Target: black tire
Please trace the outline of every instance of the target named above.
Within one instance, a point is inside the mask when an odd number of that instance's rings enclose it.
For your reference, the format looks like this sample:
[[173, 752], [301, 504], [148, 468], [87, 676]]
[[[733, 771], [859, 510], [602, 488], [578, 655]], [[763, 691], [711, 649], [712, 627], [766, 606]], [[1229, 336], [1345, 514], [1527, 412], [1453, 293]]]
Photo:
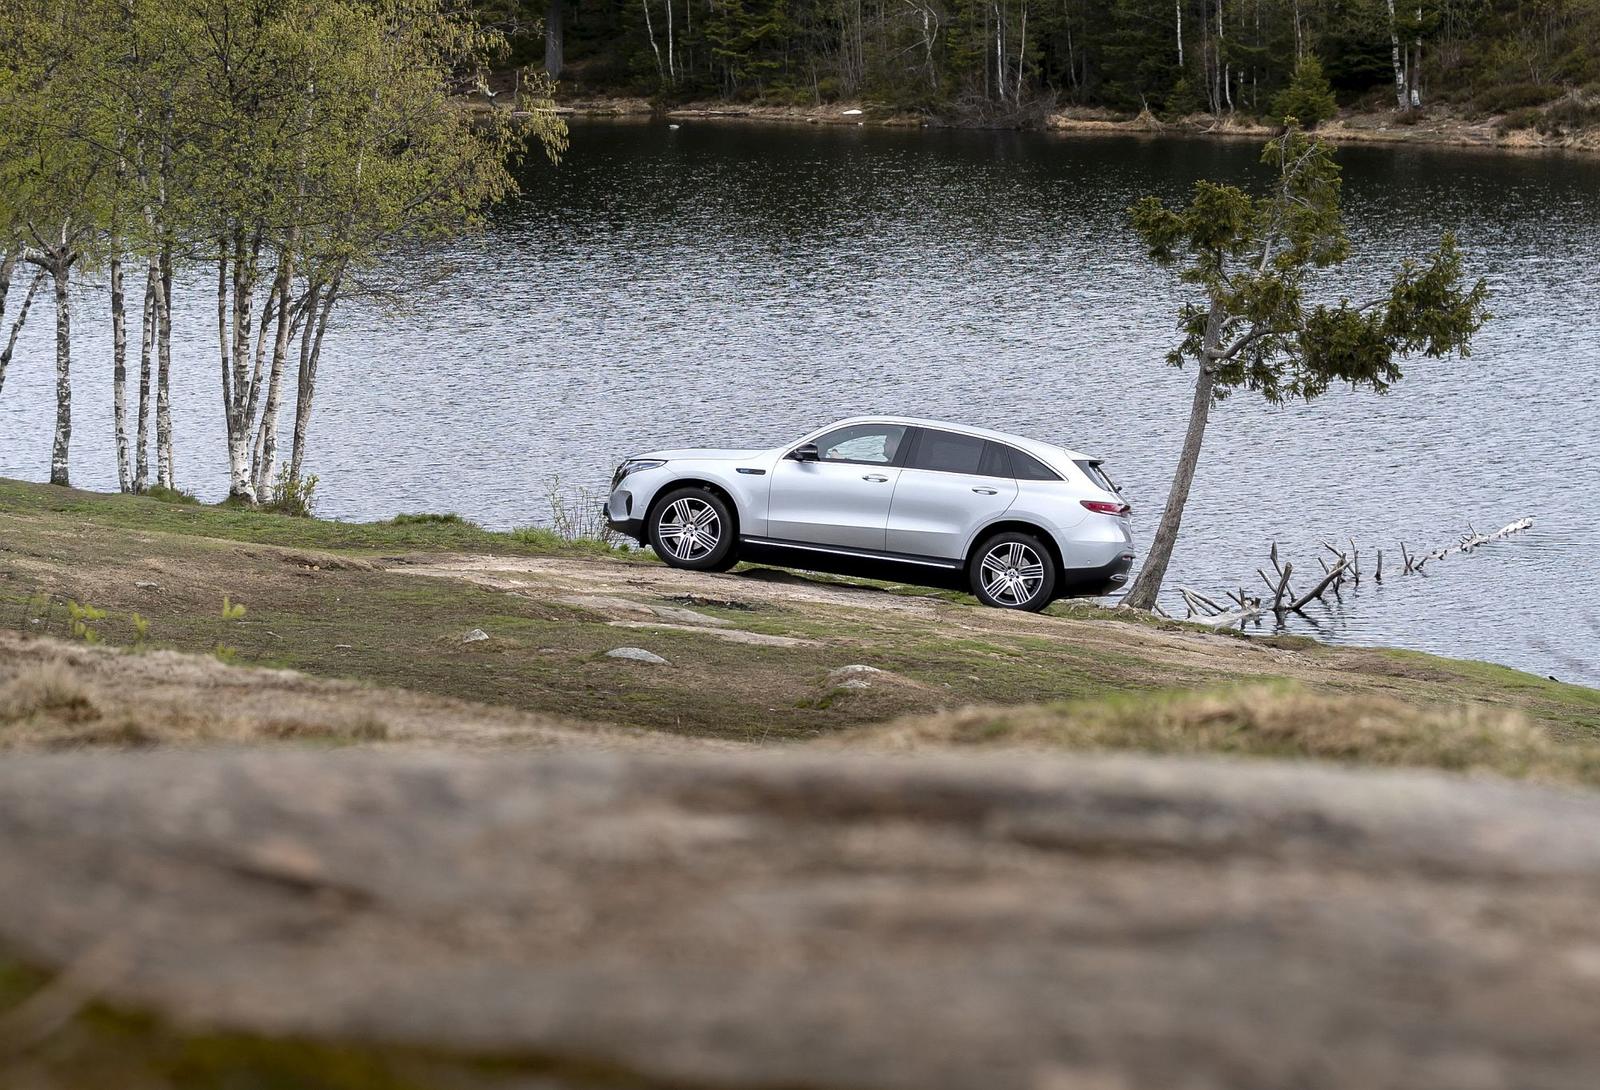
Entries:
[[[1035, 612], [1042, 610], [1053, 600], [1059, 574], [1056, 563], [1049, 549], [1036, 536], [1020, 532], [1004, 532], [986, 539], [974, 549], [968, 565], [969, 584], [975, 597], [986, 606]], [[986, 568], [986, 562], [992, 558], [994, 563]]]
[[[672, 490], [655, 503], [647, 521], [646, 531], [649, 543], [657, 555], [670, 566], [694, 571], [726, 571], [737, 563], [737, 526], [729, 506], [720, 496], [703, 488], [688, 486]], [[686, 531], [674, 528], [684, 526], [686, 521], [695, 528]], [[715, 539], [708, 545], [704, 537], [709, 532]]]

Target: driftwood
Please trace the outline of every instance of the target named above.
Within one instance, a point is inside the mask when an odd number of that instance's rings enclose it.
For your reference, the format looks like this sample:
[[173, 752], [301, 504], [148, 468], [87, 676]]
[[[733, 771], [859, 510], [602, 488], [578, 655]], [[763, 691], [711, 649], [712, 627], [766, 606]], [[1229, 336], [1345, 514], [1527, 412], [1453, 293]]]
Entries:
[[[1242, 587], [1236, 592], [1226, 592], [1233, 608], [1224, 608], [1211, 598], [1189, 587], [1179, 587], [1191, 622], [1215, 626], [1256, 621], [1270, 609], [1281, 625], [1292, 612], [1315, 624], [1304, 609], [1314, 601], [1325, 601], [1329, 592], [1342, 601], [1342, 590], [1346, 583], [1359, 588], [1362, 576], [1359, 547], [1352, 536], [1345, 550], [1324, 539], [1320, 544], [1335, 558], [1331, 564], [1319, 555], [1316, 559], [1324, 575], [1307, 594], [1296, 594], [1290, 581], [1295, 565], [1280, 557], [1277, 541], [1271, 543], [1268, 556], [1277, 578], [1260, 568], [1256, 571], [1271, 593], [1270, 599], [1247, 597]], [[1425, 564], [1456, 554], [1470, 553], [1480, 547], [1532, 528], [1534, 519], [1526, 517], [1485, 535], [1470, 525], [1458, 543], [1422, 554], [1413, 554], [1405, 542], [1399, 542], [1403, 566], [1401, 574], [1424, 574]], [[1384, 583], [1384, 557], [1382, 548], [1378, 549], [1372, 577], [1374, 584]]]

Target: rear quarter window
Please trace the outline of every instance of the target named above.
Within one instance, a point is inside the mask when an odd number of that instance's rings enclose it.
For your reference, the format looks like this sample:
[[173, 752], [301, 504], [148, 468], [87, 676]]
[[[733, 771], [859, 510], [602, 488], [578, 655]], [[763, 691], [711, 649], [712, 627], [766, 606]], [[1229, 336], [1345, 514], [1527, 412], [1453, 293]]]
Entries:
[[1009, 453], [1014, 475], [1017, 480], [1030, 480], [1041, 481], [1062, 479], [1059, 474], [1032, 456], [1014, 448], [1010, 448]]

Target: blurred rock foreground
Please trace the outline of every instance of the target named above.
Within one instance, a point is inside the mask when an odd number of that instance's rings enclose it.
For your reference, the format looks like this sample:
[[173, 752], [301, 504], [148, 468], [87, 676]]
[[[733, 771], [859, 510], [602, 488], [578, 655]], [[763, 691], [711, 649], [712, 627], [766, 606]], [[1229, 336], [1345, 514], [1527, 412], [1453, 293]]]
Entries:
[[854, 754], [661, 754], [557, 752], [491, 758], [431, 752], [230, 751], [16, 756], [0, 768], [0, 944], [40, 966], [108, 965], [95, 989], [110, 1003], [155, 1012], [181, 1025], [573, 1062], [589, 1073], [572, 1086], [988, 1088], [1361, 1088], [1594, 1087], [1600, 1063], [1600, 798], [1522, 785], [1308, 766], [1135, 758], [871, 757]]

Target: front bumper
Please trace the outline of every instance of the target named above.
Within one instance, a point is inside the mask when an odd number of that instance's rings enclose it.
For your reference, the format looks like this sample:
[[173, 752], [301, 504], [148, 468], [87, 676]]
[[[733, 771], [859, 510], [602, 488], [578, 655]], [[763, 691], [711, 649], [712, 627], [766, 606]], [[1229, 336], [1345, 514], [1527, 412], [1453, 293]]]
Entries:
[[1109, 595], [1125, 587], [1135, 558], [1130, 549], [1121, 553], [1108, 563], [1092, 568], [1066, 569], [1058, 583], [1057, 597], [1095, 597]]
[[611, 530], [644, 543], [644, 520], [640, 518], [625, 517], [620, 519], [612, 516], [608, 507], [603, 509], [606, 523]]

